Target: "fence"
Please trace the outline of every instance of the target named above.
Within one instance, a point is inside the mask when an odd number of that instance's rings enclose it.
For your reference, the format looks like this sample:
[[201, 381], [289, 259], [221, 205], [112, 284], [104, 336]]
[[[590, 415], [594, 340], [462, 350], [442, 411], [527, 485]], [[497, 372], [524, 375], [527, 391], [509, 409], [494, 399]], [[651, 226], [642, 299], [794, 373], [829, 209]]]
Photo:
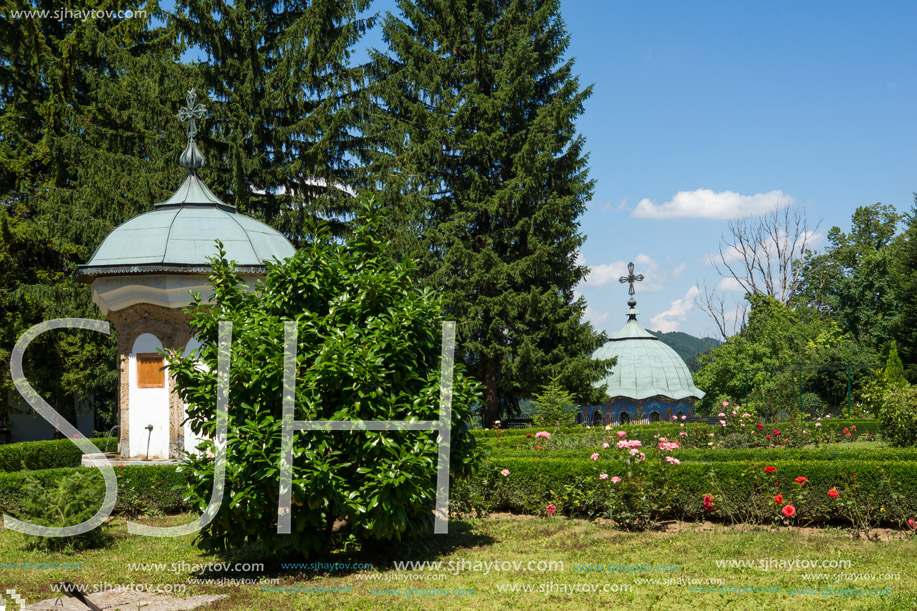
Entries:
[[[835, 363], [815, 365], [804, 363], [794, 363], [779, 367], [752, 368], [743, 370], [745, 390], [744, 405], [754, 408], [762, 419], [770, 421], [784, 421], [795, 411], [818, 415], [831, 414], [849, 417], [862, 415], [870, 406], [869, 383], [877, 379], [880, 371], [886, 369], [886, 365], [843, 363]], [[917, 379], [917, 364], [904, 364], [901, 373], [908, 379]]]

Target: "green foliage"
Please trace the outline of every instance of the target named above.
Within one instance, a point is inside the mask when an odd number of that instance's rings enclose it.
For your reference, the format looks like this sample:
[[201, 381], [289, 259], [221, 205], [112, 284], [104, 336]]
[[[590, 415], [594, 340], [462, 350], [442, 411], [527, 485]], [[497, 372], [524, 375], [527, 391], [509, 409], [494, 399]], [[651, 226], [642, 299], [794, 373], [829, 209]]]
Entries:
[[[703, 368], [694, 375], [695, 384], [708, 394], [697, 406], [699, 413], [713, 414], [718, 411], [717, 402], [725, 397], [731, 402], [739, 401], [756, 411], [762, 418], [770, 419], [780, 410], [799, 406], [800, 387], [816, 394], [824, 405], [833, 397], [846, 397], [846, 370], [817, 371], [811, 367], [829, 363], [875, 363], [875, 353], [857, 342], [831, 318], [824, 318], [807, 305], [783, 305], [771, 296], [749, 295], [751, 309], [745, 330], [702, 357]], [[861, 379], [868, 375], [868, 370], [854, 369], [854, 385], [859, 386]]]
[[[80, 466], [83, 453], [81, 449], [68, 439], [60, 440], [24, 442], [0, 445], [0, 472], [13, 472], [21, 469], [38, 470], [65, 467], [75, 467]], [[103, 452], [114, 452], [117, 448], [117, 439], [96, 438], [90, 440]]]
[[904, 368], [897, 351], [897, 342], [893, 341], [890, 348], [885, 367], [876, 369], [873, 377], [865, 383], [859, 396], [863, 408], [869, 411], [876, 417], [880, 417], [891, 394], [909, 385], [904, 375]]
[[578, 226], [594, 187], [589, 178], [584, 138], [576, 133], [576, 122], [592, 89], [580, 87], [571, 59], [564, 59], [571, 43], [560, 14], [559, 1], [399, 0], [402, 17], [390, 13], [385, 19], [382, 33], [389, 53], [372, 53], [371, 77], [379, 111], [373, 115], [373, 133], [383, 137], [382, 149], [371, 153], [370, 167], [387, 194], [386, 201], [402, 216], [390, 226], [403, 250], [417, 253], [426, 284], [444, 292], [444, 308], [460, 322], [457, 348], [471, 375], [485, 384], [485, 427], [518, 409], [518, 400], [532, 396], [544, 380], [555, 372], [581, 405], [605, 402], [604, 389], [593, 387], [613, 363], [592, 361], [590, 354], [604, 339], [583, 319], [586, 303], [573, 292], [589, 270], [577, 262], [576, 254], [585, 239]]
[[[803, 524], [845, 521], [856, 527], [884, 525], [900, 527], [917, 513], [917, 464], [911, 460], [871, 460], [868, 455], [811, 461], [802, 450], [802, 457], [786, 459], [755, 457], [751, 459], [670, 465], [668, 486], [669, 498], [665, 508], [653, 512], [652, 518], [715, 519], [737, 522], [770, 523], [783, 518], [779, 507], [772, 499], [778, 492], [798, 505], [794, 523]], [[555, 459], [542, 455], [535, 458], [491, 457], [478, 476], [457, 482], [456, 494], [463, 498], [473, 495], [479, 499], [478, 509], [484, 512], [502, 510], [526, 511], [527, 506], [543, 511], [544, 506], [568, 490], [576, 491], [575, 499], [596, 499], [598, 489], [609, 482], [596, 477], [597, 464], [611, 476], [627, 477], [625, 468], [616, 461], [601, 459], [596, 463], [585, 457]], [[505, 468], [511, 472], [500, 484], [499, 495], [483, 474], [493, 474]], [[577, 505], [579, 511], [596, 518], [608, 510], [608, 506]], [[714, 495], [714, 511], [708, 512], [703, 509], [703, 496]], [[776, 465], [776, 473], [769, 477], [764, 470], [765, 465]], [[849, 500], [858, 509], [854, 516], [844, 502]], [[830, 489], [837, 489], [840, 495], [835, 500], [826, 493]], [[810, 480], [802, 486], [794, 481], [799, 475]], [[574, 506], [558, 507], [558, 512], [573, 512]], [[681, 450], [673, 454], [680, 458]]]
[[347, 191], [359, 177], [352, 161], [367, 144], [359, 128], [361, 109], [359, 105], [362, 67], [349, 65], [354, 48], [375, 17], [359, 20], [358, 15], [369, 7], [369, 0], [315, 0], [305, 1], [255, 0], [242, 3], [207, 0], [177, 0], [174, 13], [168, 15], [170, 34], [204, 50], [209, 60], [192, 67], [194, 79], [203, 82], [201, 89], [209, 94], [207, 106], [212, 128], [200, 135], [210, 168], [202, 173], [215, 192], [247, 214], [256, 215], [284, 233], [297, 245], [309, 238], [310, 221], [323, 220], [339, 235], [356, 209], [354, 199]]
[[[385, 220], [370, 203], [364, 203], [346, 246], [315, 225], [316, 239], [288, 260], [270, 265], [265, 278], [253, 293], [242, 290], [242, 280], [228, 261], [214, 260], [212, 305], [196, 300], [189, 308], [192, 328], [204, 344], [200, 354], [203, 369], [192, 355], [170, 358], [170, 367], [187, 407], [191, 429], [200, 436], [214, 436], [218, 321], [232, 321], [233, 331], [225, 501], [212, 523], [201, 532], [199, 544], [206, 548], [237, 548], [248, 542], [262, 542], [278, 553], [309, 554], [332, 545], [335, 521], [346, 521], [346, 532], [358, 541], [395, 539], [430, 531], [438, 449], [434, 432], [303, 432], [294, 437], [292, 535], [277, 535], [277, 520], [280, 458], [283, 321], [297, 321], [298, 332], [295, 420], [438, 420], [442, 308], [435, 292], [418, 287], [410, 259], [394, 260], [390, 244], [380, 238]], [[452, 409], [451, 471], [456, 477], [470, 474], [479, 463], [470, 431], [470, 412], [479, 397], [478, 385], [455, 366]], [[214, 478], [213, 441], [201, 445], [207, 452], [190, 456], [181, 468], [191, 479], [187, 498], [202, 510], [209, 500]]]
[[802, 394], [801, 401], [801, 409], [806, 413], [813, 414], [822, 414], [824, 409], [824, 404], [821, 398], [816, 393], [807, 392]]
[[[906, 229], [896, 240], [894, 246], [894, 263], [891, 270], [891, 275], [899, 313], [892, 326], [904, 361], [912, 364], [917, 363], [917, 194], [915, 194], [915, 203], [907, 217], [908, 224]], [[911, 379], [911, 383], [917, 383], [916, 379]]]
[[[59, 527], [76, 525], [91, 518], [100, 507], [104, 498], [105, 490], [101, 477], [94, 477], [91, 469], [74, 469], [55, 486], [46, 487], [29, 471], [24, 471], [25, 483], [21, 508], [19, 518], [34, 524], [50, 527]], [[107, 525], [104, 523], [97, 528], [79, 535], [67, 537], [28, 536], [29, 546], [36, 549], [53, 550], [75, 550], [100, 546], [107, 538]]]
[[886, 393], [881, 417], [882, 425], [882, 433], [885, 439], [897, 446], [917, 446], [917, 386], [905, 386], [896, 388]]
[[575, 419], [575, 404], [572, 394], [565, 390], [556, 376], [551, 379], [550, 384], [542, 386], [542, 392], [532, 398], [537, 410], [532, 422], [537, 426], [552, 426], [556, 428], [573, 426]]
[[[188, 483], [187, 477], [177, 472], [176, 466], [159, 465], [139, 466], [122, 466], [115, 463], [115, 473], [118, 480], [118, 497], [114, 510], [115, 514], [136, 515], [155, 515], [188, 510], [188, 506], [182, 497], [182, 491]], [[62, 481], [78, 473], [83, 477], [90, 477], [95, 484], [105, 486], [100, 470], [93, 468], [73, 467], [4, 473], [0, 473], [0, 511], [14, 514], [22, 512], [25, 501], [24, 492], [29, 477], [39, 481], [43, 489], [52, 489]], [[100, 507], [103, 497], [99, 497], [95, 507]]]
[[[179, 43], [152, 24], [152, 10], [146, 11], [147, 19], [57, 19], [53, 14], [10, 22], [9, 10], [47, 9], [45, 4], [31, 0], [14, 0], [4, 6], [4, 27], [0, 29], [0, 188], [0, 397], [13, 389], [8, 370], [10, 352], [17, 339], [33, 324], [60, 317], [100, 318], [100, 312], [92, 302], [89, 289], [71, 280], [76, 264], [84, 263], [112, 228], [150, 207], [150, 203], [164, 197], [170, 187], [177, 186], [181, 170], [174, 161], [183, 146], [172, 100], [163, 91], [180, 95]], [[24, 363], [29, 382], [58, 411], [74, 423], [74, 399], [94, 400], [100, 428], [108, 428], [116, 421], [114, 392], [117, 385], [115, 337], [87, 331], [59, 330], [44, 335], [31, 344]], [[115, 0], [105, 5], [105, 11], [134, 11], [150, 8], [138, 0]], [[81, 3], [73, 9], [98, 8], [98, 3]]]

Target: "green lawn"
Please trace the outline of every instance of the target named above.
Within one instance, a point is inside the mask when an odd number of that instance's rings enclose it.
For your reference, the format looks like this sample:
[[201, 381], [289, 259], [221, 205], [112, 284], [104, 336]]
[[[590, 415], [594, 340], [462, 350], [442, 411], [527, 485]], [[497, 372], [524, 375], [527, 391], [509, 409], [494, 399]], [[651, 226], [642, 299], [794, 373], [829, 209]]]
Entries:
[[[354, 555], [335, 555], [318, 559], [323, 562], [372, 563], [373, 570], [349, 571], [284, 570], [275, 561], [259, 573], [223, 573], [209, 576], [277, 579], [284, 588], [330, 586], [347, 590], [332, 592], [266, 592], [258, 585], [187, 585], [188, 594], [223, 593], [230, 597], [212, 608], [218, 610], [267, 609], [271, 610], [403, 608], [539, 609], [543, 608], [716, 609], [917, 609], [917, 539], [886, 532], [885, 540], [856, 539], [840, 530], [739, 528], [703, 523], [669, 523], [665, 531], [633, 533], [619, 532], [603, 524], [575, 520], [503, 515], [483, 519], [451, 522], [449, 536], [433, 536], [408, 544], [393, 543]], [[205, 556], [191, 545], [192, 536], [170, 539], [128, 535], [122, 518], [113, 520], [113, 543], [109, 548], [68, 555], [25, 550], [23, 536], [9, 531], [0, 532], [0, 588], [15, 588], [30, 603], [53, 596], [49, 583], [64, 580], [88, 584], [181, 584], [197, 575], [180, 564], [253, 561], [249, 558]], [[462, 571], [456, 576], [447, 571], [398, 571], [392, 563], [403, 560], [459, 562], [520, 561], [563, 562], [563, 571], [514, 570]], [[780, 587], [780, 593], [696, 592], [689, 585], [663, 584], [662, 579], [724, 580], [729, 587]], [[848, 568], [761, 570], [758, 560], [850, 560]], [[891, 596], [798, 595], [787, 592], [792, 588], [827, 588], [838, 590], [854, 588], [891, 588]], [[900, 574], [900, 579], [818, 582], [804, 581], [802, 574]], [[670, 571], [617, 573], [576, 571], [576, 565], [616, 565], [668, 566]], [[411, 595], [373, 594], [372, 590], [407, 588], [424, 589], [473, 589], [474, 595]], [[85, 567], [74, 570], [18, 570], [3, 563], [83, 562]], [[560, 587], [569, 584], [609, 585], [610, 589], [631, 591], [561, 593]], [[178, 571], [129, 571], [128, 562], [177, 564]], [[190, 514], [145, 520], [155, 525], [173, 525], [191, 520]], [[715, 561], [751, 560], [756, 566], [720, 569]], [[501, 592], [499, 587], [530, 586], [535, 592]], [[658, 579], [656, 584], [637, 583], [642, 579]], [[553, 584], [554, 592], [539, 592]]]

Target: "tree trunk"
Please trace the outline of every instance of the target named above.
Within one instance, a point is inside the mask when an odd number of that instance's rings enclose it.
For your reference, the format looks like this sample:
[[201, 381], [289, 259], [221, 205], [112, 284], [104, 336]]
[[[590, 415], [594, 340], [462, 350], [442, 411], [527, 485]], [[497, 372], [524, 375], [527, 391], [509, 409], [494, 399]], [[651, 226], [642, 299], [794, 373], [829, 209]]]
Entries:
[[490, 360], [485, 375], [485, 389], [484, 393], [485, 403], [485, 409], [483, 423], [485, 428], [491, 428], [495, 420], [500, 419], [500, 404], [497, 384], [498, 368], [498, 362], [495, 360]]

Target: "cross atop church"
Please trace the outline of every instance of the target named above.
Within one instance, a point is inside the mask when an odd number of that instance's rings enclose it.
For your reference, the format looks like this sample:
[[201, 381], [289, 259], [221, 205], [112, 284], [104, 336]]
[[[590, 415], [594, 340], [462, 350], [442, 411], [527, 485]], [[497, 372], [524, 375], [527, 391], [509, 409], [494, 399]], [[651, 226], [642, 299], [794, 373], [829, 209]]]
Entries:
[[195, 104], [196, 100], [196, 93], [194, 89], [190, 89], [187, 93], [186, 99], [187, 107], [180, 107], [178, 117], [181, 122], [188, 122], [188, 128], [187, 135], [192, 141], [197, 133], [197, 121], [201, 120], [206, 115], [206, 108], [201, 104]]
[[628, 275], [619, 278], [619, 282], [623, 284], [629, 284], [629, 295], [633, 296], [635, 293], [634, 282], [639, 282], [644, 280], [644, 276], [642, 274], [634, 275], [634, 263], [630, 262], [628, 265]]

